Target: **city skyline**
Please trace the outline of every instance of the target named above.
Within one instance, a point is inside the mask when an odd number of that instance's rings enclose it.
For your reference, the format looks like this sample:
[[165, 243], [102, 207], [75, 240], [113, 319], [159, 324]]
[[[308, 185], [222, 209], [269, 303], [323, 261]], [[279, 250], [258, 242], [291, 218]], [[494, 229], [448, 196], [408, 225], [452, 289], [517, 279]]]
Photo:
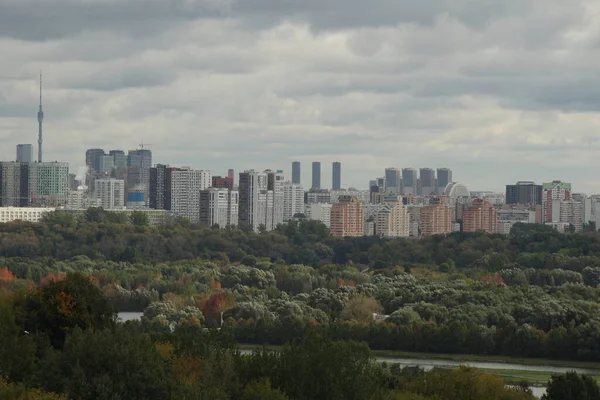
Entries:
[[[495, 7], [473, 7], [463, 2], [407, 5], [402, 2], [378, 2], [366, 14], [363, 5], [342, 6], [337, 0], [328, 1], [324, 7], [341, 10], [334, 19], [311, 2], [292, 7], [284, 3], [267, 6], [256, 0], [240, 3], [175, 0], [168, 14], [160, 1], [147, 3], [141, 16], [136, 2], [95, 2], [77, 5], [65, 0], [49, 0], [28, 8], [24, 2], [4, 3], [0, 23], [0, 52], [12, 55], [0, 67], [0, 159], [11, 160], [16, 143], [38, 143], [39, 71], [44, 70], [44, 161], [67, 161], [74, 172], [85, 165], [79, 154], [87, 148], [136, 148], [139, 142], [149, 142], [157, 161], [219, 171], [275, 167], [288, 171], [292, 161], [341, 161], [345, 186], [362, 187], [388, 165], [406, 168], [449, 166], [471, 188], [500, 191], [508, 181], [563, 179], [587, 193], [600, 192], [600, 180], [589, 167], [600, 157], [600, 141], [595, 134], [600, 107], [595, 95], [597, 88], [594, 51], [598, 13], [595, 5], [579, 1], [538, 5], [534, 0], [500, 3]], [[323, 170], [322, 187], [331, 186], [330, 175]], [[310, 186], [306, 172], [301, 183]]]

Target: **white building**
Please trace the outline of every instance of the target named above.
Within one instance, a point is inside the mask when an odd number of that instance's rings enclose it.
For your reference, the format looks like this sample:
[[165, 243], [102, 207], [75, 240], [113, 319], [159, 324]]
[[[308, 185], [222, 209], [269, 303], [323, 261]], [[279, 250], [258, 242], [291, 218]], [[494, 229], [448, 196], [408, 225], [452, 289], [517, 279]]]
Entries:
[[208, 188], [212, 185], [212, 176], [211, 171], [205, 170], [193, 170], [188, 167], [185, 167], [179, 170], [173, 170], [171, 173], [171, 211], [177, 216], [187, 218], [194, 223], [198, 223], [200, 218], [200, 192]]
[[5, 223], [17, 220], [25, 221], [30, 222], [39, 222], [44, 215], [55, 210], [55, 208], [45, 208], [23, 207], [0, 207], [0, 223]]
[[583, 212], [584, 210], [583, 203], [570, 200], [560, 202], [560, 218], [559, 222], [566, 223], [574, 226], [575, 232], [581, 232], [583, 229]]
[[306, 204], [316, 204], [331, 203], [331, 191], [324, 189], [316, 190], [312, 189], [306, 193]]
[[283, 218], [284, 221], [288, 221], [292, 219], [297, 214], [304, 213], [304, 192], [303, 187], [299, 184], [292, 183], [291, 181], [284, 182], [284, 199], [283, 203], [284, 207]]
[[332, 204], [322, 203], [320, 204], [305, 204], [305, 215], [307, 219], [315, 220], [319, 220], [329, 228], [330, 228], [331, 224], [331, 212]]
[[125, 185], [125, 181], [118, 179], [108, 178], [106, 179], [97, 179], [95, 182], [95, 198], [101, 201], [101, 204], [104, 209], [120, 209], [125, 207], [124, 199]]
[[229, 226], [236, 226], [238, 223], [239, 192], [235, 191], [231, 191], [225, 188], [209, 188], [200, 192], [200, 200], [199, 222], [202, 226], [209, 227], [216, 225], [222, 228]]
[[366, 204], [370, 203], [371, 193], [369, 190], [358, 190], [354, 188], [348, 188], [350, 189], [338, 190], [330, 190], [330, 202], [333, 204], [338, 203], [339, 196], [354, 196], [358, 198], [359, 203]]
[[259, 172], [252, 170], [248, 170], [240, 173], [238, 186], [239, 192], [239, 224], [249, 226], [256, 232], [262, 227], [268, 231], [272, 230], [283, 222], [284, 216], [284, 174], [280, 171], [275, 172], [268, 170], [263, 172]]
[[410, 232], [409, 227], [409, 216], [406, 208], [402, 203], [402, 199], [395, 195], [385, 199], [381, 209], [377, 214], [376, 221], [376, 235], [382, 237], [408, 237]]

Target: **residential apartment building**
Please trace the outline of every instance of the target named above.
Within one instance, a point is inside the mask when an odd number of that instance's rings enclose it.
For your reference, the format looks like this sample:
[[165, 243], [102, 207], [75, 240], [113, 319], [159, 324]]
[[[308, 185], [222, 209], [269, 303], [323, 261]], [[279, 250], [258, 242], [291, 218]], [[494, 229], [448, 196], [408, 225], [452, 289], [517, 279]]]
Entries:
[[354, 196], [341, 196], [336, 204], [333, 204], [331, 210], [331, 222], [330, 232], [332, 236], [338, 236], [342, 237], [353, 236], [363, 236], [365, 231], [364, 224], [364, 215], [362, 207], [358, 200], [358, 198]]
[[28, 172], [28, 176], [29, 206], [40, 207], [57, 207], [66, 206], [68, 197], [69, 185], [69, 170], [68, 163], [60, 162], [40, 162], [23, 164]]
[[296, 214], [304, 214], [304, 191], [302, 185], [288, 181], [284, 183], [284, 197], [283, 204], [284, 208], [283, 215], [283, 221], [288, 221], [294, 218]]
[[472, 202], [472, 204], [463, 211], [463, 232], [470, 232], [483, 231], [487, 233], [497, 233], [497, 222], [498, 222], [496, 210], [487, 200], [477, 199]]
[[258, 231], [261, 227], [269, 231], [273, 230], [279, 224], [283, 222], [284, 218], [284, 176], [282, 171], [274, 172], [270, 170], [259, 172], [251, 170], [240, 173], [239, 178], [239, 224], [250, 226], [253, 230]]
[[171, 171], [171, 210], [175, 216], [188, 218], [192, 223], [200, 223], [200, 192], [210, 187], [212, 183], [212, 176], [210, 171], [206, 170], [193, 170], [188, 167], [185, 167], [178, 170]]
[[531, 181], [519, 181], [513, 185], [506, 185], [506, 204], [538, 204], [542, 205], [543, 185], [537, 185]]
[[382, 237], [409, 237], [409, 217], [407, 209], [403, 204], [400, 196], [395, 195], [385, 198], [383, 203], [376, 217], [375, 228], [376, 235]]
[[329, 228], [331, 227], [331, 211], [332, 205], [327, 203], [319, 203], [317, 204], [306, 204], [305, 206], [304, 213], [307, 219], [313, 220], [317, 220], [321, 222]]
[[312, 204], [331, 203], [331, 191], [324, 189], [318, 190], [312, 189], [305, 193], [305, 204]]
[[441, 234], [446, 234], [452, 232], [452, 222], [453, 208], [438, 202], [431, 201], [429, 205], [421, 207], [420, 226], [420, 234], [423, 236], [427, 236]]
[[150, 169], [149, 208], [154, 209], [172, 210], [172, 172], [181, 170], [180, 168], [170, 167], [169, 165], [157, 164], [156, 166]]
[[122, 180], [111, 178], [107, 178], [105, 179], [97, 179], [95, 185], [95, 198], [99, 200], [104, 209], [121, 209], [125, 207], [124, 195], [125, 191], [125, 182]]
[[26, 163], [14, 162], [0, 162], [0, 206], [5, 207], [24, 207], [29, 205], [29, 198], [28, 177], [29, 171]]
[[223, 228], [227, 226], [235, 226], [238, 224], [239, 202], [239, 192], [225, 188], [209, 188], [204, 190], [200, 191], [200, 197], [199, 224], [205, 227], [210, 227], [217, 225]]
[[571, 200], [571, 184], [557, 180], [543, 184], [542, 211], [543, 222], [560, 222], [560, 206], [561, 202]]
[[577, 202], [573, 200], [567, 200], [560, 203], [560, 220], [557, 222], [567, 223], [574, 226], [574, 232], [579, 232], [583, 231], [583, 222], [584, 206], [582, 202]]

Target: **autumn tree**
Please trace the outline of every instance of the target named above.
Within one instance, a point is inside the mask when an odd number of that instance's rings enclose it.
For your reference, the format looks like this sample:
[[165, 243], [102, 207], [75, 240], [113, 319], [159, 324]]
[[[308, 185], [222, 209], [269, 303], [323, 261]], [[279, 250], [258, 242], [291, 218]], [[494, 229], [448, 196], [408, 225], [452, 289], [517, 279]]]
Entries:
[[340, 314], [340, 319], [345, 320], [354, 320], [365, 323], [369, 323], [373, 322], [373, 314], [378, 313], [381, 308], [375, 299], [371, 297], [363, 295], [356, 295], [351, 298]]

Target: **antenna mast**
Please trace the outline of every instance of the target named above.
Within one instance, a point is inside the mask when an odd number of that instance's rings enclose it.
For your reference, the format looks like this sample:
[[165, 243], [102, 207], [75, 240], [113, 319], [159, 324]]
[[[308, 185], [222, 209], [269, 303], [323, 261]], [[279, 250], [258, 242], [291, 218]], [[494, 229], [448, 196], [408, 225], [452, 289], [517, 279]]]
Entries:
[[43, 158], [42, 154], [43, 154], [42, 148], [43, 144], [43, 124], [44, 114], [42, 108], [42, 74], [40, 70], [40, 96], [38, 116], [39, 129], [38, 136], [38, 162], [42, 162]]

